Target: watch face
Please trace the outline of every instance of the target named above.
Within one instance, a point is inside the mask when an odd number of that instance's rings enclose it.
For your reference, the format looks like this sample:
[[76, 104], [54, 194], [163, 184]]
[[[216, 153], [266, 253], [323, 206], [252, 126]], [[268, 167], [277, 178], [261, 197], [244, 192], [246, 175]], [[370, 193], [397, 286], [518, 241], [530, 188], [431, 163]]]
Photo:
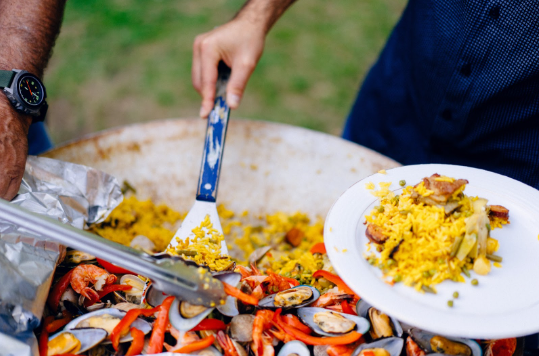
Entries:
[[40, 81], [35, 77], [31, 75], [23, 75], [19, 81], [18, 89], [20, 97], [29, 105], [34, 106], [38, 106], [43, 102], [44, 96], [44, 90], [42, 85]]

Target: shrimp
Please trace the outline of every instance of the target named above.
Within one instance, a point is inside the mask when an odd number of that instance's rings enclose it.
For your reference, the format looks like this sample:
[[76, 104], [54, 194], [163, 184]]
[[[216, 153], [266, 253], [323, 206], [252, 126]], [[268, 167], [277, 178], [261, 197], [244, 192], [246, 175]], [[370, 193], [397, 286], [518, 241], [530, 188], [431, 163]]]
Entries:
[[264, 343], [264, 339], [263, 332], [270, 327], [272, 323], [272, 319], [274, 315], [274, 312], [269, 310], [259, 310], [256, 314], [253, 325], [253, 345], [252, 349], [256, 356], [264, 356], [265, 352], [266, 345]]
[[227, 335], [221, 330], [219, 330], [217, 334], [217, 340], [219, 344], [223, 349], [224, 353], [224, 356], [240, 356], [233, 342], [228, 335]]
[[517, 343], [516, 338], [510, 338], [506, 339], [491, 340], [486, 342], [487, 346], [484, 355], [487, 356], [512, 356], [516, 349]]
[[354, 297], [353, 295], [347, 294], [345, 293], [327, 292], [318, 299], [312, 306], [313, 307], [325, 307], [336, 304], [342, 301], [342, 300], [353, 299]]
[[[100, 291], [104, 285], [111, 284], [115, 282], [117, 278], [114, 274], [110, 274], [105, 270], [94, 265], [86, 264], [84, 265], [80, 265], [74, 268], [71, 277], [71, 285], [74, 291], [82, 295], [89, 300], [95, 300], [99, 299], [98, 293], [94, 290]], [[95, 290], [88, 287], [89, 283], [94, 284]]]
[[409, 356], [425, 356], [425, 353], [413, 339], [409, 336], [408, 336], [406, 340], [406, 355]]

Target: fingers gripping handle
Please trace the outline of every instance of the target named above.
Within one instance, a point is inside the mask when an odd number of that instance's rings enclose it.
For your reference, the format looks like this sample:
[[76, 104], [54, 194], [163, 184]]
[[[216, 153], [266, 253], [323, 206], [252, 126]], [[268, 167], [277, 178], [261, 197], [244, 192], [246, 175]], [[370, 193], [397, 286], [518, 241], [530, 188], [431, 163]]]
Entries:
[[229, 67], [221, 61], [218, 68], [218, 78], [216, 86], [216, 97], [214, 107], [208, 117], [206, 136], [196, 199], [202, 201], [215, 202], [216, 200], [222, 159], [228, 122], [230, 113], [230, 109], [226, 101], [226, 87], [231, 71]]

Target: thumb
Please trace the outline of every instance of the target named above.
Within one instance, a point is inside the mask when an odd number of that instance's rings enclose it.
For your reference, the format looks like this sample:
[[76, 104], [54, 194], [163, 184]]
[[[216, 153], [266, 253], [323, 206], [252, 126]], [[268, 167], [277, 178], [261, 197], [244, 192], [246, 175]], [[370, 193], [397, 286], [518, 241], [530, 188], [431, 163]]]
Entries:
[[248, 81], [256, 66], [256, 62], [244, 62], [236, 65], [233, 64], [230, 78], [227, 87], [227, 103], [230, 108], [234, 109], [238, 108], [243, 95], [243, 93]]

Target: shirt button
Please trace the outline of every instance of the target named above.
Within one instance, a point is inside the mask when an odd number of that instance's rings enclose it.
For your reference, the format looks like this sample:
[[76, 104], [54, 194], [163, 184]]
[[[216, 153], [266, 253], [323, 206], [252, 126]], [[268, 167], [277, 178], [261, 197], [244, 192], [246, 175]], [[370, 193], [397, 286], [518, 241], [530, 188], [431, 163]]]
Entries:
[[460, 69], [460, 72], [463, 76], [468, 77], [472, 74], [471, 73], [472, 68], [471, 64], [467, 63], [467, 64], [462, 65]]
[[499, 18], [500, 14], [500, 8], [499, 6], [495, 6], [491, 8], [489, 12], [489, 15], [492, 19], [497, 20]]
[[442, 111], [441, 116], [444, 120], [449, 121], [452, 119], [452, 115], [450, 110], [448, 109], [446, 109]]

